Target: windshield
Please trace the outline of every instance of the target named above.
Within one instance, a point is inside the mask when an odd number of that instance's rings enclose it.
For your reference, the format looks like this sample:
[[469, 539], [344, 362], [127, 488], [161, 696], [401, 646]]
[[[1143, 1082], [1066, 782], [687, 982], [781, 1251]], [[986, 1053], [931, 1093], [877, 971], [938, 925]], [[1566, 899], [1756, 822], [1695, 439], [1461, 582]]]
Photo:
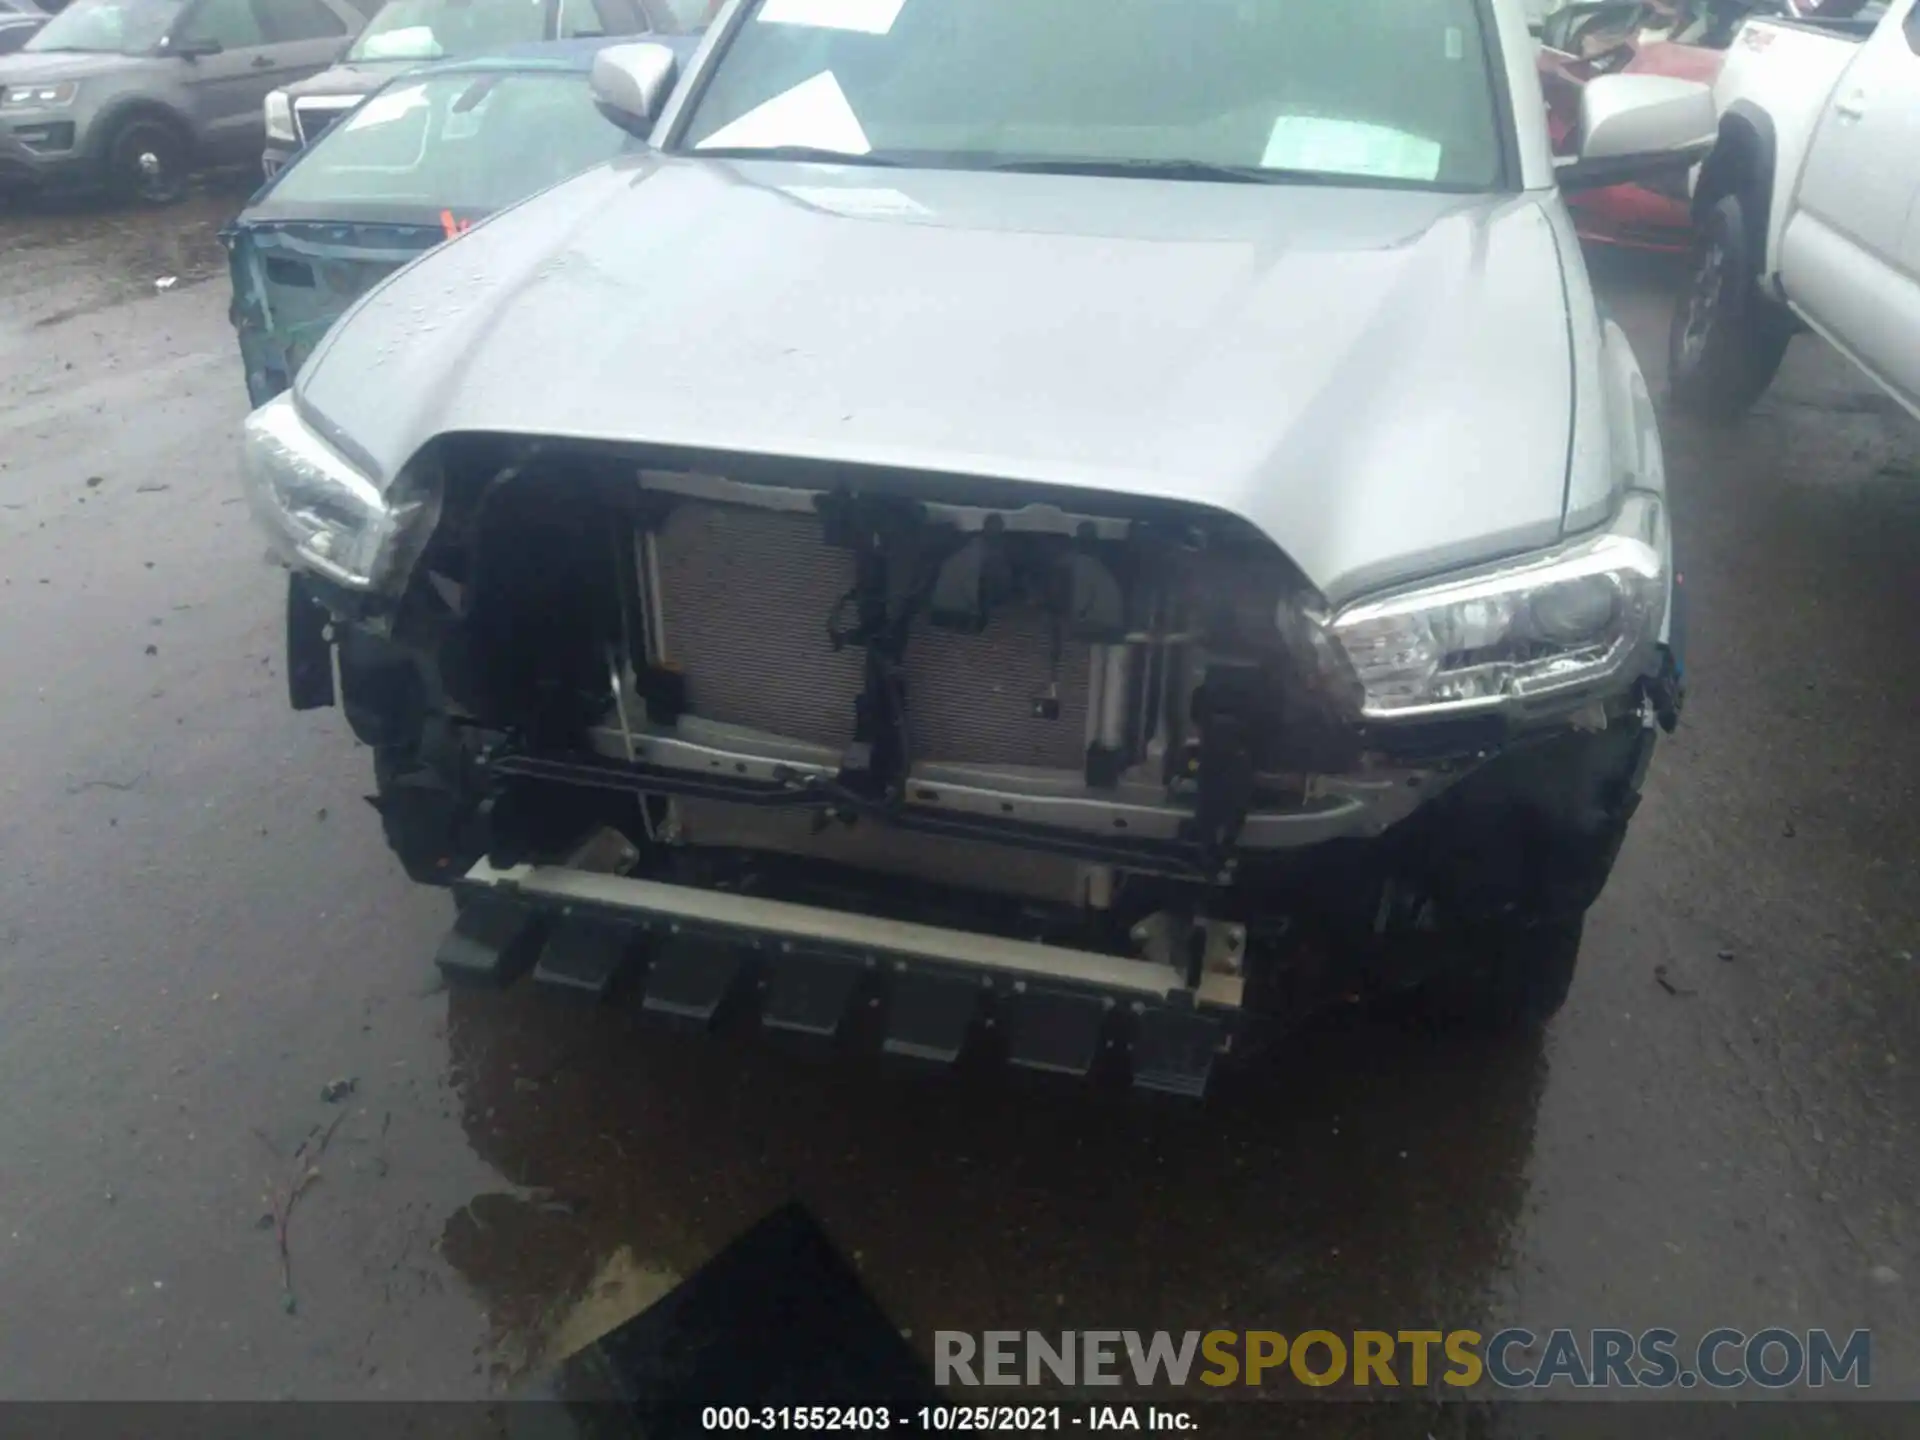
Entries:
[[1195, 178], [1325, 177], [1354, 182], [1474, 189], [1492, 188], [1502, 173], [1493, 88], [1476, 0], [866, 0], [753, 0], [696, 100], [678, 143], [684, 149], [737, 154], [792, 147], [908, 164], [1162, 170]]
[[348, 59], [358, 60], [459, 58], [481, 55], [493, 50], [548, 39], [548, 16], [551, 0], [390, 0], [375, 15], [352, 46]]
[[638, 144], [597, 112], [586, 74], [574, 72], [504, 72], [445, 74], [387, 86], [326, 132], [278, 181], [269, 197], [274, 204], [403, 207], [443, 211], [460, 220], [473, 219], [513, 203]]
[[75, 0], [53, 18], [22, 48], [35, 52], [77, 52], [135, 54], [150, 52], [169, 32], [183, 7], [182, 0]]

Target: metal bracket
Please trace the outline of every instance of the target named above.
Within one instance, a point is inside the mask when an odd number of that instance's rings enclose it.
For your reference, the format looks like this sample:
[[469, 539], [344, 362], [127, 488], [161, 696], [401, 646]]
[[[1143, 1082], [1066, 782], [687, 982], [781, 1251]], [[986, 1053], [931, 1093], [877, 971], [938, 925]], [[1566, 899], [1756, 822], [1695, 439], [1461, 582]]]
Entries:
[[1218, 1022], [1198, 1014], [1171, 1009], [1146, 1011], [1136, 1018], [1133, 1052], [1133, 1084], [1138, 1088], [1197, 1098], [1205, 1092], [1215, 1060], [1223, 1047], [1225, 1030]]
[[834, 1037], [848, 1011], [865, 970], [861, 964], [814, 955], [788, 955], [769, 962], [765, 970], [766, 988], [761, 1011], [763, 1024], [770, 1029], [824, 1038]]
[[434, 962], [450, 983], [500, 987], [512, 984], [531, 968], [538, 954], [544, 928], [538, 915], [530, 909], [500, 899], [476, 895], [467, 900], [438, 949]]
[[1246, 925], [1217, 919], [1179, 917], [1168, 911], [1156, 911], [1134, 925], [1129, 936], [1145, 959], [1184, 973], [1197, 935], [1202, 948], [1201, 974], [1242, 975], [1246, 949]]

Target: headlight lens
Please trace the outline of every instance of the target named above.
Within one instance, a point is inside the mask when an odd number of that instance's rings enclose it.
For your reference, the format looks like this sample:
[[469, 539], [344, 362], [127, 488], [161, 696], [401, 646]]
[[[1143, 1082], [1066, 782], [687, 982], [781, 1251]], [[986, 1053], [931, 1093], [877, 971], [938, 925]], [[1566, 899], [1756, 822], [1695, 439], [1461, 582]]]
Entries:
[[9, 106], [69, 106], [77, 95], [78, 82], [69, 81], [50, 84], [7, 85], [0, 93], [0, 103]]
[[264, 103], [264, 114], [265, 128], [268, 138], [290, 142], [296, 141], [290, 98], [285, 91], [275, 90], [268, 94]]
[[1667, 594], [1665, 523], [1661, 504], [1651, 496], [1634, 495], [1609, 532], [1476, 576], [1350, 607], [1334, 616], [1329, 629], [1363, 688], [1362, 712], [1367, 718], [1398, 719], [1483, 710], [1596, 687], [1627, 673], [1648, 654], [1661, 629]]
[[370, 478], [312, 431], [296, 412], [290, 395], [279, 396], [248, 416], [243, 433], [243, 476], [255, 515], [287, 560], [356, 591], [389, 591], [403, 584], [439, 518], [440, 492], [437, 470], [427, 465], [409, 465], [385, 496]]

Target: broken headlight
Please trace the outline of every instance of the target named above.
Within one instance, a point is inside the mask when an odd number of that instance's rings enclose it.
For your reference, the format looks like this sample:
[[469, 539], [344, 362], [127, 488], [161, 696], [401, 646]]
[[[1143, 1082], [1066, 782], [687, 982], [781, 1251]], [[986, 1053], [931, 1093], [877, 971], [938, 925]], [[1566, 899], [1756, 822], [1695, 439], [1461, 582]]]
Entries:
[[1414, 718], [1518, 705], [1606, 685], [1644, 665], [1661, 632], [1668, 588], [1667, 546], [1663, 508], [1655, 497], [1635, 494], [1607, 532], [1451, 581], [1353, 605], [1335, 615], [1329, 629], [1361, 685], [1363, 715], [1376, 719]]
[[397, 589], [430, 536], [439, 514], [440, 498], [437, 470], [417, 462], [408, 466], [386, 492], [310, 428], [295, 410], [290, 394], [282, 394], [249, 415], [243, 430], [243, 477], [255, 515], [287, 561], [358, 592]]

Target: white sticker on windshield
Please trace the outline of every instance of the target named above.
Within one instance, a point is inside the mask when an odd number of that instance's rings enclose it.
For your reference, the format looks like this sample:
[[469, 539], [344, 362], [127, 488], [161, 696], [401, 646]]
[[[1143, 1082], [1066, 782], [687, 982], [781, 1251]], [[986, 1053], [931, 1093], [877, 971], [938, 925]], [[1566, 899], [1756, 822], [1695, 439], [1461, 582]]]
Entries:
[[824, 71], [754, 108], [697, 143], [696, 150], [719, 148], [764, 149], [785, 146], [799, 146], [865, 156], [872, 147], [833, 73]]
[[1438, 176], [1443, 150], [1441, 143], [1392, 128], [1354, 121], [1302, 115], [1283, 115], [1275, 121], [1261, 164], [1266, 167], [1432, 182]]
[[372, 97], [359, 106], [343, 129], [357, 130], [388, 124], [427, 104], [423, 88], [418, 86], [409, 86]]
[[876, 35], [888, 34], [904, 6], [906, 0], [764, 0], [756, 18], [761, 23], [788, 24], [853, 31]]

